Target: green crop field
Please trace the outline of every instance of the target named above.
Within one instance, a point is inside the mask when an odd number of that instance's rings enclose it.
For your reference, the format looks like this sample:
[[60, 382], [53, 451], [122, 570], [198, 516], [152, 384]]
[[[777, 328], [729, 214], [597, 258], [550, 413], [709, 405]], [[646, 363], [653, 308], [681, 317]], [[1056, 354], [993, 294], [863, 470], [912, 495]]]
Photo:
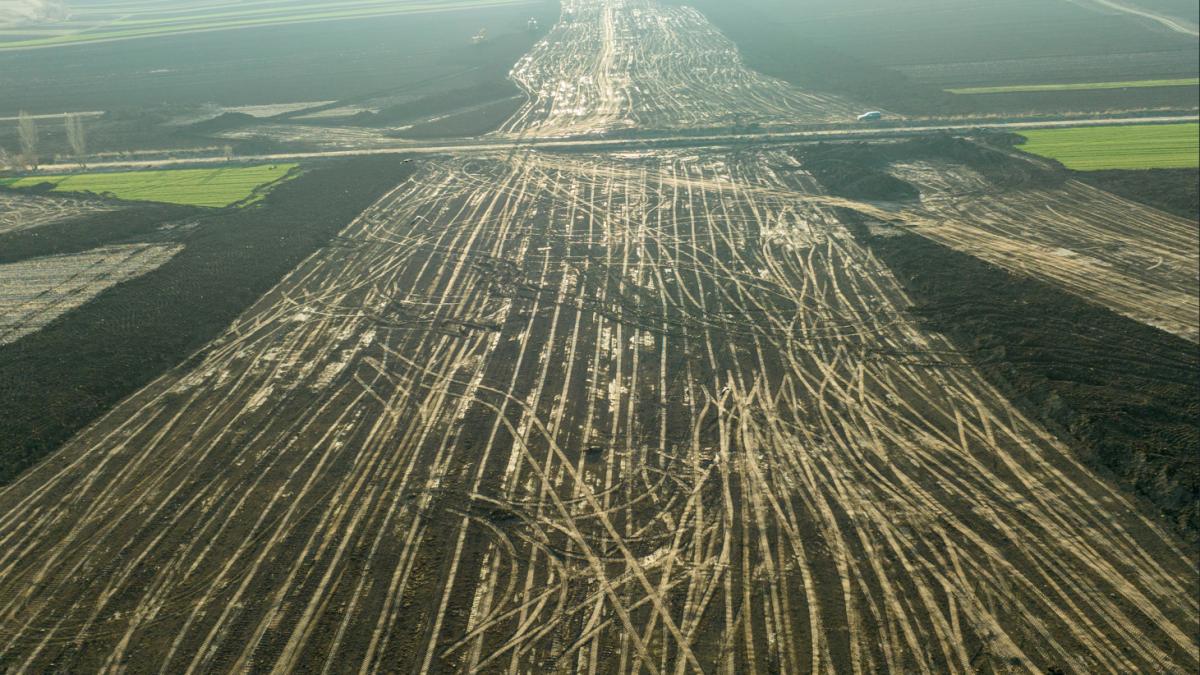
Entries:
[[264, 189], [289, 177], [297, 165], [293, 164], [276, 164], [247, 167], [79, 174], [50, 176], [32, 176], [0, 181], [0, 185], [19, 188], [52, 183], [56, 192], [84, 192], [132, 201], [146, 201], [212, 207], [226, 207], [237, 203], [250, 201], [263, 194]]
[[1077, 83], [1055, 84], [1038, 84], [983, 87], [953, 88], [945, 90], [949, 93], [963, 95], [1013, 93], [1102, 90], [1137, 88], [1200, 86], [1200, 78], [1178, 78], [1170, 79]]
[[1030, 153], [1058, 160], [1069, 168], [1083, 171], [1115, 169], [1194, 168], [1200, 165], [1200, 123], [1071, 128], [1028, 131], [1021, 134], [1027, 141], [1020, 149]]

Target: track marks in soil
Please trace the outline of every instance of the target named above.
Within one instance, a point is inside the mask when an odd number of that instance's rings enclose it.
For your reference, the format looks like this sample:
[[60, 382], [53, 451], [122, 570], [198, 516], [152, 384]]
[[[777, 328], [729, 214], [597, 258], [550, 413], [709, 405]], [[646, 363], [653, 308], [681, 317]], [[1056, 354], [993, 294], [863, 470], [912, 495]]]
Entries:
[[99, 248], [80, 254], [43, 257], [0, 266], [0, 345], [8, 344], [36, 331], [68, 311], [84, 304], [109, 287], [147, 273], [163, 265], [183, 248], [178, 245], [132, 244]]
[[97, 201], [62, 198], [51, 198], [10, 193], [0, 193], [0, 234], [29, 229], [97, 213], [117, 210], [119, 207]]
[[777, 125], [852, 119], [854, 106], [836, 96], [805, 91], [753, 71], [744, 66], [736, 47], [695, 8], [668, 6], [649, 0], [569, 0], [563, 3], [563, 20], [513, 70], [512, 77], [531, 99], [502, 129], [500, 133], [557, 136], [583, 135], [631, 129], [682, 129], [757, 124]]
[[895, 167], [895, 175], [920, 187], [923, 196], [921, 208], [900, 216], [916, 233], [1014, 272], [1046, 281], [1128, 317], [1196, 342], [1200, 337], [1200, 233], [1192, 222], [1131, 202], [1073, 180], [1058, 188], [996, 192], [982, 177], [965, 167], [941, 162], [916, 162]]
[[161, 378], [0, 494], [0, 660], [4, 668], [197, 672], [236, 669], [648, 672], [830, 672], [1026, 670], [1054, 665], [1080, 670], [1195, 669], [1197, 614], [1192, 561], [1118, 492], [1075, 462], [1070, 451], [1010, 406], [941, 338], [922, 331], [902, 310], [909, 304], [890, 275], [818, 202], [772, 173], [782, 155], [559, 157], [529, 153], [507, 159], [441, 160], [384, 198], [259, 302], [193, 365]]

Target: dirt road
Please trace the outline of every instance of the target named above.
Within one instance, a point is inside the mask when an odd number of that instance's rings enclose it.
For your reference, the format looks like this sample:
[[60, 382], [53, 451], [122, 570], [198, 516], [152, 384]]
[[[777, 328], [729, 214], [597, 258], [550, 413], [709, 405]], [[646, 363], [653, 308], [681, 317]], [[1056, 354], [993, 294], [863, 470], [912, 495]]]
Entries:
[[[772, 131], [737, 133], [685, 134], [670, 131], [641, 134], [636, 138], [563, 138], [527, 136], [512, 137], [502, 136], [435, 143], [396, 143], [383, 146], [371, 145], [350, 149], [277, 153], [236, 157], [233, 161], [243, 163], [287, 162], [381, 155], [475, 155], [491, 153], [510, 153], [530, 150], [559, 151], [593, 150], [618, 152], [625, 151], [640, 152], [658, 146], [673, 148], [687, 147], [699, 151], [749, 145], [785, 145], [826, 140], [866, 140], [941, 133], [966, 134], [982, 131], [1014, 131], [1051, 128], [1183, 123], [1196, 121], [1196, 115], [1106, 118], [1075, 118], [1035, 121], [1003, 122], [970, 121], [936, 121], [898, 126], [879, 127], [859, 125], [807, 131]], [[164, 168], [231, 163], [230, 159], [224, 155], [216, 157], [88, 162], [90, 171]], [[42, 164], [39, 170], [45, 175], [78, 171], [78, 164]]]

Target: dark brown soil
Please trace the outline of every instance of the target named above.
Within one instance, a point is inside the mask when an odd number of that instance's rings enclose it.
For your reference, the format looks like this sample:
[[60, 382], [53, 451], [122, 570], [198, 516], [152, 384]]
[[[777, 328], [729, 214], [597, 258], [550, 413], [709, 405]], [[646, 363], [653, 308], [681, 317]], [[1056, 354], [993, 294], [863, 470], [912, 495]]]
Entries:
[[456, 138], [480, 136], [495, 130], [518, 111], [525, 99], [523, 95], [507, 97], [434, 120], [417, 124], [394, 135], [398, 137], [419, 140], [424, 139]]
[[[118, 402], [169, 369], [181, 363], [221, 333], [242, 312], [310, 254], [327, 243], [369, 205], [403, 179], [414, 166], [399, 157], [381, 157], [324, 164], [279, 187], [252, 208], [216, 212], [203, 218], [194, 228], [178, 228], [168, 237], [185, 245], [184, 250], [158, 270], [110, 288], [85, 305], [62, 316], [43, 329], [0, 349], [0, 484], [9, 482]], [[92, 244], [78, 222], [53, 231], [65, 234], [64, 250], [80, 250]], [[136, 229], [144, 230], [152, 211], [144, 211]], [[28, 245], [32, 251], [52, 230], [40, 227], [42, 238]], [[178, 214], [161, 212], [168, 220]], [[168, 235], [154, 234], [156, 240]]]
[[1082, 172], [1073, 172], [1073, 177], [1096, 187], [1133, 201], [1139, 202], [1178, 216], [1194, 220], [1200, 220], [1200, 169], [1152, 169], [1148, 170], [1117, 170]]
[[[1002, 151], [987, 145], [947, 135], [937, 135], [887, 143], [870, 143], [858, 142], [824, 143], [798, 148], [791, 153], [823, 186], [830, 194], [848, 199], [882, 201], [916, 200], [920, 195], [916, 187], [887, 173], [892, 162], [920, 160], [947, 160], [961, 163], [980, 173], [999, 189], [1016, 189], [1028, 187], [1049, 188], [1061, 185], [1067, 178], [1066, 173], [1031, 162], [1017, 161]], [[997, 147], [1006, 147], [1007, 137], [996, 143]]]
[[522, 94], [521, 90], [509, 80], [502, 80], [458, 89], [385, 108], [376, 113], [366, 112], [355, 118], [356, 122], [367, 125], [385, 126], [412, 122], [451, 111], [465, 109], [511, 98]]
[[888, 158], [878, 145], [856, 143], [852, 144], [821, 144], [796, 151], [792, 154], [802, 165], [805, 171], [813, 175], [832, 194], [850, 199], [894, 201], [914, 201], [920, 198], [919, 189], [887, 172]]
[[1026, 414], [1046, 425], [1071, 445], [1083, 462], [1116, 478], [1123, 486], [1152, 503], [1166, 521], [1193, 543], [1200, 534], [1200, 426], [1200, 353], [1194, 344], [1094, 305], [1045, 283], [1011, 274], [999, 268], [916, 235], [871, 236], [857, 213], [843, 212], [847, 222], [857, 224], [856, 233], [890, 267], [917, 304], [910, 311], [923, 318], [929, 327], [948, 336], [978, 368]]
[[192, 207], [155, 204], [140, 204], [124, 203], [120, 210], [100, 213], [0, 235], [0, 264], [15, 262], [35, 257], [83, 252], [101, 245], [156, 239], [154, 232], [165, 224], [196, 216], [210, 210]]

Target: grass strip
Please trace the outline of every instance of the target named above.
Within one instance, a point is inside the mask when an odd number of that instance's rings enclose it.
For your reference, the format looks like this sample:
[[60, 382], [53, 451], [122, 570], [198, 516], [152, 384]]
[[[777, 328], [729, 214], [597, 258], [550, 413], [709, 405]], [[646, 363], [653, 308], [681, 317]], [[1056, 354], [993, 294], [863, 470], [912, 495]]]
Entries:
[[29, 188], [48, 183], [52, 184], [54, 192], [89, 193], [129, 201], [143, 201], [218, 208], [255, 201], [268, 189], [294, 175], [297, 164], [275, 164], [258, 166], [107, 173], [93, 173], [47, 176], [32, 176], [0, 181], [0, 185], [16, 188]]
[[1195, 168], [1200, 165], [1200, 123], [1184, 123], [1180, 124], [1066, 128], [1028, 131], [1020, 133], [1027, 141], [1019, 148], [1029, 153], [1057, 160], [1070, 169], [1085, 171], [1120, 169], [1166, 169]]
[[1200, 78], [1178, 78], [1172, 79], [1074, 83], [1034, 84], [981, 87], [953, 88], [944, 90], [949, 93], [959, 95], [997, 94], [1012, 93], [1106, 90], [1118, 89], [1196, 86], [1200, 85]]

